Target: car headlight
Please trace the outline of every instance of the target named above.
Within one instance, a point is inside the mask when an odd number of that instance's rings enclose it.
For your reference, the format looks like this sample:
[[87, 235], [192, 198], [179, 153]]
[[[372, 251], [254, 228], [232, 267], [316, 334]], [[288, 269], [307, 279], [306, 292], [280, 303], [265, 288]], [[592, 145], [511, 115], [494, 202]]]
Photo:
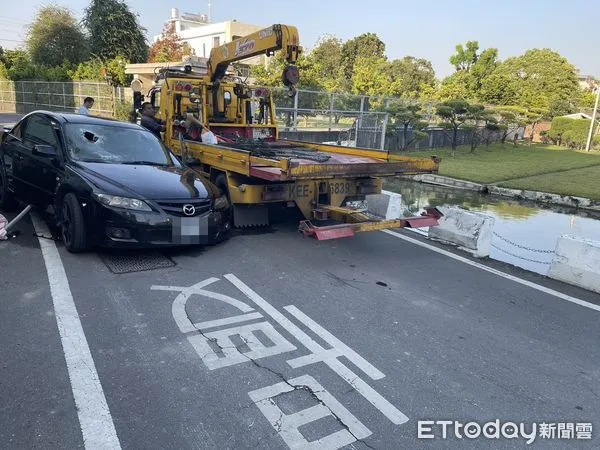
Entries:
[[138, 199], [110, 195], [104, 194], [94, 194], [95, 198], [101, 203], [107, 206], [116, 207], [140, 211], [146, 211], [150, 212], [152, 210], [148, 204], [142, 200]]
[[214, 209], [217, 210], [227, 209], [229, 206], [229, 202], [226, 196], [224, 195], [215, 199], [214, 204]]

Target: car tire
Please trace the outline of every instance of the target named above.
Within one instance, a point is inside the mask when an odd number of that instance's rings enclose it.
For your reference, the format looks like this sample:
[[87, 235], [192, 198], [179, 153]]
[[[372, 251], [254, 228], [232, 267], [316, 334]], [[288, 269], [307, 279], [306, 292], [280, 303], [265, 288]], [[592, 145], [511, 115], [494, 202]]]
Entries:
[[17, 205], [17, 203], [10, 193], [8, 191], [8, 181], [5, 169], [3, 165], [0, 165], [0, 210], [5, 211], [14, 211]]
[[87, 251], [90, 247], [86, 228], [83, 213], [80, 205], [74, 193], [67, 193], [64, 197], [61, 205], [61, 234], [63, 242], [68, 251], [72, 253], [81, 253]]
[[214, 183], [226, 196], [230, 206], [226, 220], [229, 224], [225, 229], [220, 231], [217, 235], [210, 238], [209, 244], [212, 245], [219, 243], [229, 238], [230, 232], [233, 225], [233, 208], [231, 204], [228, 186], [227, 178], [225, 174], [219, 174], [216, 178]]

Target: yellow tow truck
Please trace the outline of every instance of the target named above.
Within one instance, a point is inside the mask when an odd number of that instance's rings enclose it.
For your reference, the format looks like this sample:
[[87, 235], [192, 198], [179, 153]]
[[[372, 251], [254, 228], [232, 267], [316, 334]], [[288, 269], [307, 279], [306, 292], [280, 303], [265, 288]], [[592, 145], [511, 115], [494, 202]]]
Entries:
[[[267, 28], [212, 49], [206, 68], [197, 68], [184, 63], [159, 70], [153, 87], [143, 96], [139, 84], [132, 83], [135, 109], [139, 109], [146, 98], [156, 109], [156, 116], [166, 127], [163, 137], [166, 146], [196, 170], [209, 177], [227, 196], [232, 206], [232, 224], [236, 227], [269, 225], [268, 205], [274, 203], [298, 208], [304, 216], [298, 231], [321, 240], [352, 236], [356, 232], [405, 227], [420, 227], [436, 225], [442, 214], [433, 207], [418, 217], [386, 219], [375, 217], [363, 208], [351, 207], [368, 195], [382, 193], [382, 177], [403, 174], [437, 173], [440, 160], [436, 157], [424, 159], [394, 155], [389, 152], [280, 139], [273, 94], [268, 88], [247, 86], [240, 78], [226, 72], [232, 63], [263, 54], [271, 56], [277, 51], [284, 51], [287, 65], [282, 74], [282, 81], [291, 97], [295, 96], [299, 73], [295, 64], [302, 50], [297, 29], [288, 25], [276, 24]], [[325, 224], [318, 227], [317, 220]]]

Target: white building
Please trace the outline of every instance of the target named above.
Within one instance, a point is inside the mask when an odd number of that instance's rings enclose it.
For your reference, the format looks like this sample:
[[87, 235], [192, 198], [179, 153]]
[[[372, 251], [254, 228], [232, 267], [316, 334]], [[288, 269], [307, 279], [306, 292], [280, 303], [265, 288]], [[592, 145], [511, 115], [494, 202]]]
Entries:
[[[171, 17], [167, 22], [171, 22], [175, 24], [175, 30], [183, 42], [187, 42], [193, 50], [195, 55], [201, 58], [208, 58], [212, 48], [216, 47], [242, 37], [248, 34], [258, 31], [265, 27], [239, 22], [236, 19], [223, 22], [211, 23], [208, 15], [190, 14], [188, 13], [180, 14], [178, 8], [171, 8]], [[265, 60], [265, 56], [259, 56], [243, 61], [246, 64], [254, 65], [258, 64], [264, 64]], [[154, 36], [154, 42], [161, 38], [161, 35]]]

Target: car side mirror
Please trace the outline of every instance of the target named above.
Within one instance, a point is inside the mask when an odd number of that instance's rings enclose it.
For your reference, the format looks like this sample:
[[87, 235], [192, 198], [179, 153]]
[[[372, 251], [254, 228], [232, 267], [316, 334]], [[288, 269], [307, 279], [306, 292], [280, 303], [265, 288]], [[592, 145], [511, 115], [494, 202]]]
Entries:
[[34, 154], [44, 156], [53, 157], [57, 156], [57, 152], [55, 147], [51, 145], [46, 145], [38, 144], [34, 146], [33, 151]]
[[12, 131], [12, 127], [10, 126], [3, 126], [3, 132], [4, 134], [8, 134]]

